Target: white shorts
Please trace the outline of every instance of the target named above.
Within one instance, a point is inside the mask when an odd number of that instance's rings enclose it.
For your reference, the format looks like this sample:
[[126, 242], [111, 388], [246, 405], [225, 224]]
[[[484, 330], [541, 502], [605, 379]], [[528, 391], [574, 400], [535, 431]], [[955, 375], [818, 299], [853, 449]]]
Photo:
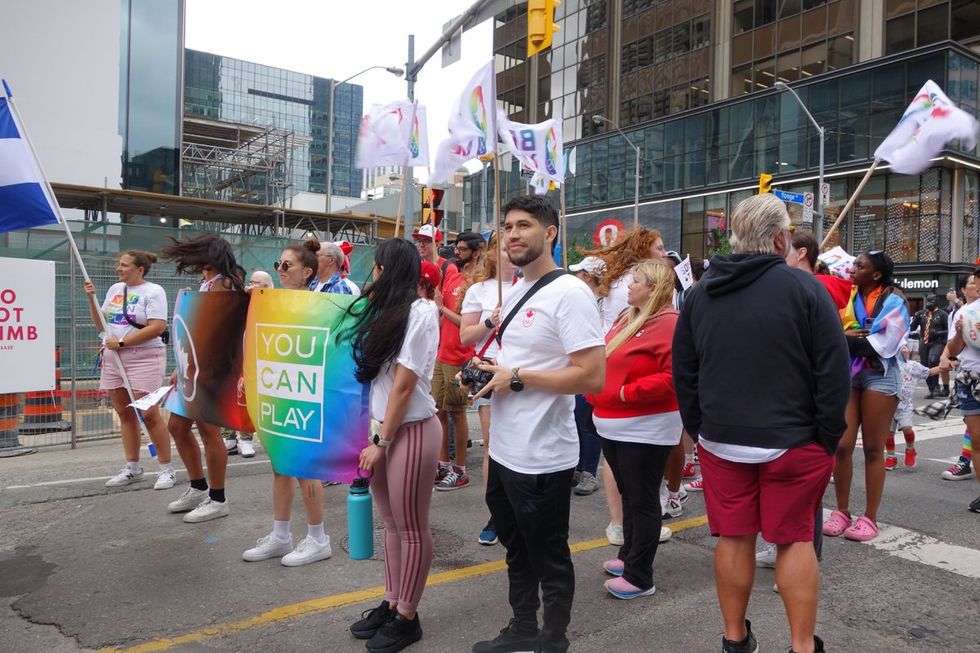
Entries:
[[895, 432], [907, 427], [913, 427], [913, 414], [911, 408], [903, 408], [899, 407], [893, 417], [890, 431]]

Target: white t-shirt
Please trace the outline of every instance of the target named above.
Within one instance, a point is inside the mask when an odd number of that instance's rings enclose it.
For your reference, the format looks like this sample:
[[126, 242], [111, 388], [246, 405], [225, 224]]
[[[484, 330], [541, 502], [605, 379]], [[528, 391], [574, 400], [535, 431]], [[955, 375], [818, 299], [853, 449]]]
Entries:
[[683, 427], [679, 411], [673, 411], [666, 413], [662, 413], [632, 417], [608, 418], [593, 417], [597, 432], [605, 439], [623, 442], [671, 446], [679, 444]]
[[371, 384], [370, 395], [371, 418], [380, 421], [384, 420], [389, 395], [394, 382], [396, 366], [400, 364], [415, 374], [419, 378], [409, 399], [408, 408], [404, 418], [405, 423], [427, 419], [436, 414], [436, 407], [431, 392], [431, 385], [439, 339], [438, 311], [433, 301], [418, 299], [412, 305], [404, 341], [398, 355], [383, 366]]
[[628, 272], [610, 285], [609, 291], [603, 303], [603, 334], [607, 333], [615, 323], [620, 313], [628, 307], [628, 289], [633, 280], [633, 274]]
[[361, 296], [361, 291], [358, 285], [352, 281], [351, 281], [349, 277], [344, 277], [343, 282], [350, 288], [352, 295], [357, 296]]
[[[481, 325], [492, 313], [498, 303], [497, 280], [489, 279], [472, 285], [466, 292], [461, 309], [461, 315], [479, 313], [479, 320]], [[475, 350], [478, 355], [488, 341], [493, 338], [495, 332], [491, 331], [486, 337], [480, 339], [475, 345]], [[483, 356], [487, 358], [495, 358], [498, 351], [497, 343], [492, 341]], [[505, 303], [514, 287], [514, 282], [504, 282], [502, 295]], [[501, 320], [507, 315], [501, 310]]]
[[[556, 370], [568, 367], [571, 353], [605, 344], [599, 312], [594, 296], [585, 283], [571, 275], [563, 275], [540, 290], [525, 303], [503, 334], [497, 364], [504, 367], [538, 371]], [[529, 474], [551, 473], [573, 468], [578, 462], [579, 444], [574, 419], [574, 397], [526, 387], [522, 392], [502, 394], [494, 393], [491, 399], [491, 434], [489, 455], [498, 463], [518, 473]], [[521, 278], [505, 299], [501, 312], [505, 316], [534, 283]]]
[[758, 464], [770, 462], [780, 457], [788, 451], [787, 449], [772, 449], [714, 442], [701, 436], [698, 441], [702, 447], [719, 458], [732, 462], [750, 464]]
[[[960, 363], [960, 368], [966, 371], [975, 372], [980, 372], [980, 352], [967, 344], [957, 356], [957, 358]], [[967, 308], [974, 309], [980, 308], [980, 297], [956, 312], [956, 318], [964, 314]], [[948, 334], [948, 340], [952, 340], [958, 332], [955, 329], [955, 322], [950, 328]]]
[[[164, 288], [154, 283], [146, 282], [139, 285], [126, 287], [125, 283], [119, 282], [109, 288], [101, 309], [108, 325], [109, 335], [121, 339], [139, 330], [127, 322], [122, 311], [122, 307], [125, 289], [127, 294], [126, 314], [135, 322], [141, 325], [147, 325], [149, 319], [168, 320], [167, 296]], [[130, 345], [126, 342], [126, 348], [161, 348], [165, 346], [159, 336], [144, 343]]]

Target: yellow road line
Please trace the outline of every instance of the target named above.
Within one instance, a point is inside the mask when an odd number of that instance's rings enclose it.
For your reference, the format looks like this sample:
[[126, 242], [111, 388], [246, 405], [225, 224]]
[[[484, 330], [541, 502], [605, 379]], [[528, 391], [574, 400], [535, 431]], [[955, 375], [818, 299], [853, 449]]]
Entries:
[[[178, 646], [224, 636], [246, 630], [313, 614], [322, 613], [333, 609], [384, 597], [384, 586], [370, 588], [284, 605], [246, 619], [219, 624], [171, 638], [160, 638], [127, 648], [103, 648], [98, 653], [153, 653], [169, 650]], [[426, 583], [427, 587], [450, 583], [506, 570], [506, 562], [501, 560], [474, 565], [430, 575]], [[675, 533], [707, 524], [707, 516], [700, 516], [669, 524], [671, 529]], [[608, 541], [604, 538], [576, 543], [570, 546], [571, 553], [578, 553], [608, 546]]]

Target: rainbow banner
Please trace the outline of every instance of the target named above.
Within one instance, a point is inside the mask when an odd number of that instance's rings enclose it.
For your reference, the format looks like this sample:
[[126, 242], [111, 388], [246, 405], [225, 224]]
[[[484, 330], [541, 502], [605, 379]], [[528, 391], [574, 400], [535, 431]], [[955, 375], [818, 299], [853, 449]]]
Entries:
[[359, 452], [366, 446], [369, 429], [369, 386], [356, 381], [350, 343], [338, 339], [349, 322], [347, 310], [356, 297], [295, 290], [272, 289], [253, 292], [246, 326], [244, 375], [248, 410], [260, 439], [277, 473], [300, 478], [350, 482], [356, 477]]
[[252, 432], [253, 428], [246, 409], [242, 376], [243, 348], [242, 344], [250, 296], [237, 292], [202, 292], [183, 290], [178, 294], [174, 310], [172, 326], [172, 345], [176, 363], [176, 387], [165, 402], [165, 408], [181, 416], [240, 431]]

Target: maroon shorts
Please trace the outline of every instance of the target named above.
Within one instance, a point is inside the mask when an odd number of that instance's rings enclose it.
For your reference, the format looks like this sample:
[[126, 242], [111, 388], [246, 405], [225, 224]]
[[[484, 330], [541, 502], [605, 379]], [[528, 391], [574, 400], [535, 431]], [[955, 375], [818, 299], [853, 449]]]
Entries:
[[815, 512], [828, 485], [834, 465], [835, 457], [818, 444], [812, 443], [803, 447], [791, 449], [777, 459], [766, 463], [752, 464], [731, 462], [718, 457], [699, 446], [699, 455], [704, 483], [704, 494], [710, 530], [713, 536], [735, 536], [752, 535], [761, 532], [767, 542], [775, 544], [787, 544], [813, 541]]

